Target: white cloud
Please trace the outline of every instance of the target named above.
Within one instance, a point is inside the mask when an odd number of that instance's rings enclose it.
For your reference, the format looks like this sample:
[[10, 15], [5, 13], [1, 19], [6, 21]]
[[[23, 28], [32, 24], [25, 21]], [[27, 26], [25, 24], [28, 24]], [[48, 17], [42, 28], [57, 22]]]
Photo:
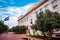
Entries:
[[5, 8], [2, 8], [2, 5], [0, 8], [0, 11], [5, 10]]
[[11, 19], [9, 21], [5, 21], [5, 24], [8, 25], [9, 25], [10, 29], [13, 25], [14, 26], [18, 25], [17, 18], [12, 16], [8, 19]]
[[[8, 16], [10, 16], [9, 25], [10, 29], [13, 25], [14, 26], [18, 25], [18, 22], [17, 21], [19, 16], [24, 14], [28, 12], [30, 9], [32, 5], [33, 7], [34, 3], [29, 3], [31, 4], [28, 4], [22, 7], [8, 7], [4, 9], [3, 7], [1, 10], [5, 9], [4, 10], [6, 11], [0, 11], [2, 14], [1, 14], [3, 18], [3, 19], [7, 17]], [[4, 23], [8, 25], [8, 22], [4, 21], [6, 22]], [[7, 15], [8, 14], [10, 15]]]

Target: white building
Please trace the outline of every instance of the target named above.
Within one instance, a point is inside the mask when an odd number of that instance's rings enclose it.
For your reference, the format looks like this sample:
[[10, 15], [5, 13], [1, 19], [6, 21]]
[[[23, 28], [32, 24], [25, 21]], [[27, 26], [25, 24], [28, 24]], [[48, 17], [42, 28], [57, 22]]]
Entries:
[[29, 10], [31, 11], [29, 11], [24, 15], [23, 16], [18, 18], [18, 24], [19, 26], [23, 25], [28, 26], [28, 27], [30, 30], [31, 34], [34, 34], [31, 32], [33, 32], [30, 27], [31, 25], [35, 23], [36, 17], [37, 14], [41, 11], [45, 11], [46, 9], [50, 9], [49, 10], [54, 12], [55, 11], [60, 13], [60, 6], [59, 2], [60, 4], [60, 0], [43, 0], [43, 1], [39, 3], [36, 5], [34, 5], [32, 9]]

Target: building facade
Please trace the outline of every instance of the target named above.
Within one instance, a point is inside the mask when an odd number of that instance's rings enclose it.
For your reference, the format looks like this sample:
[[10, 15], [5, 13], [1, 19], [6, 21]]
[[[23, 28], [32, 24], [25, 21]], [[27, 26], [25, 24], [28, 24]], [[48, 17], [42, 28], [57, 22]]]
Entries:
[[19, 26], [24, 25], [28, 27], [31, 33], [32, 35], [33, 33], [33, 32], [31, 28], [30, 27], [31, 25], [35, 23], [36, 17], [40, 11], [44, 11], [48, 9], [51, 11], [55, 12], [55, 11], [60, 13], [60, 3], [59, 5], [60, 1], [60, 0], [43, 0], [43, 1], [39, 3], [36, 5], [34, 5], [32, 9], [29, 10], [31, 11], [29, 11], [24, 15], [23, 16], [18, 18], [18, 24]]

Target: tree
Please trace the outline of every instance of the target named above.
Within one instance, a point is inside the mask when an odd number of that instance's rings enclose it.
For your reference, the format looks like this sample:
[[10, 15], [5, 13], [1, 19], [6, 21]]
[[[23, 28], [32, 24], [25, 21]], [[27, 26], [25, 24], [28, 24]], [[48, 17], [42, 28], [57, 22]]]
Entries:
[[45, 33], [47, 32], [50, 39], [51, 39], [53, 32], [54, 29], [56, 28], [60, 28], [60, 14], [56, 12], [53, 12], [49, 10], [44, 11], [46, 12], [40, 12], [38, 16], [37, 17], [36, 23], [35, 24], [37, 25], [35, 29], [34, 27], [34, 29], [40, 30], [44, 36], [46, 36]]
[[38, 30], [42, 31], [42, 33], [46, 38], [46, 35], [44, 34], [46, 31], [45, 19], [44, 15], [45, 16], [46, 15], [42, 12], [41, 11], [37, 17], [36, 23]]
[[60, 29], [60, 14], [56, 12], [55, 12], [54, 16], [56, 19], [56, 24], [55, 28]]
[[8, 26], [3, 23], [3, 21], [0, 21], [0, 34], [1, 34], [7, 31], [8, 30]]
[[26, 33], [27, 27], [23, 25], [21, 26], [16, 26], [11, 29], [16, 33], [21, 34]]
[[36, 31], [38, 30], [38, 28], [36, 24], [34, 24], [30, 27]]
[[15, 27], [14, 26], [8, 30], [10, 31], [8, 32], [14, 32], [15, 31]]
[[23, 25], [21, 27], [20, 25], [19, 32], [20, 33], [26, 33], [27, 27]]
[[56, 24], [55, 20], [56, 21], [55, 15], [54, 17], [55, 13], [56, 12], [52, 12], [48, 10], [46, 10], [45, 13], [45, 23], [46, 27], [45, 25], [46, 29], [46, 32], [48, 32], [48, 35], [50, 39], [51, 39], [53, 32], [54, 27], [55, 29]]
[[39, 30], [38, 29], [37, 25], [36, 24], [32, 24], [31, 28], [34, 30], [33, 32], [35, 36], [35, 31]]
[[51, 39], [53, 32], [53, 31], [55, 28], [59, 28], [60, 30], [60, 14], [56, 12], [52, 12], [48, 10], [47, 9], [45, 15], [48, 15], [46, 16], [45, 17], [46, 21], [45, 19], [46, 23], [46, 27], [47, 29], [46, 30], [49, 34], [49, 38]]

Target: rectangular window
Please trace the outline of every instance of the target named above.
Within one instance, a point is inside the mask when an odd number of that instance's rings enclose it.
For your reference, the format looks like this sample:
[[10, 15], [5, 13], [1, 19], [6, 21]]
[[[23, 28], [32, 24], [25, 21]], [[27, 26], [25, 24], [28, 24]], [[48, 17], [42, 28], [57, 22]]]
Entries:
[[58, 0], [54, 0], [50, 3], [53, 3], [57, 1]]
[[39, 10], [42, 11], [42, 8]]
[[26, 18], [24, 20], [26, 23]]
[[30, 19], [30, 23], [32, 24], [32, 19]]
[[45, 10], [49, 10], [48, 9], [47, 7], [50, 5], [48, 4], [45, 5]]
[[38, 12], [36, 10], [36, 16], [38, 16]]
[[27, 20], [28, 22], [28, 18], [27, 16]]
[[48, 5], [47, 3], [45, 6], [45, 9]]
[[44, 8], [41, 8], [40, 11], [40, 12], [44, 11], [42, 9]]
[[58, 5], [54, 5], [53, 8], [53, 9], [57, 9], [58, 7]]

